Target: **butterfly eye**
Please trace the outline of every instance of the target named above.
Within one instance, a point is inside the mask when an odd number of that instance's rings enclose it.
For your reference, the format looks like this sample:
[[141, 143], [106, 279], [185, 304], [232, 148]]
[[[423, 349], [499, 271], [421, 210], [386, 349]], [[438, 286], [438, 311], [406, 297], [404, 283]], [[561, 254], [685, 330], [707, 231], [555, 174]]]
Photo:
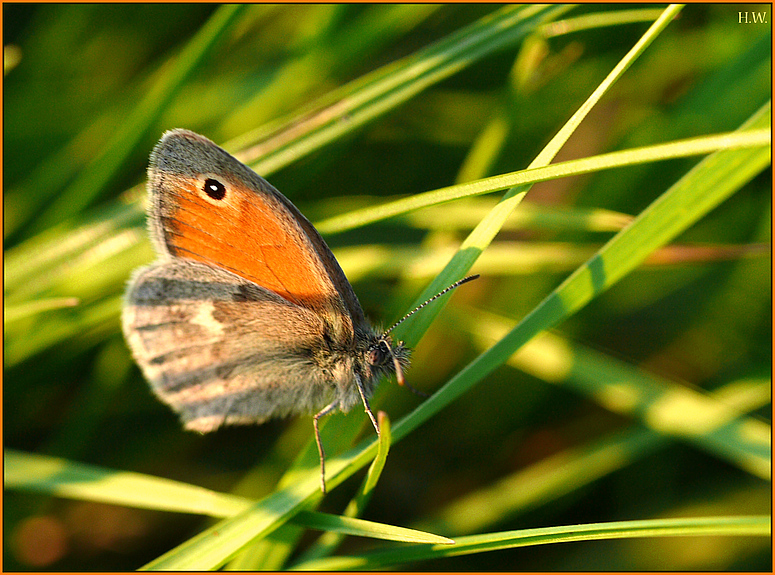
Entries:
[[223, 183], [217, 180], [211, 178], [205, 179], [203, 190], [211, 199], [216, 200], [221, 200], [225, 197], [226, 193], [226, 188]]
[[381, 340], [369, 350], [368, 358], [368, 362], [372, 365], [376, 366], [385, 364], [390, 355], [390, 351], [387, 344], [384, 340]]
[[379, 349], [375, 347], [369, 350], [367, 362], [371, 365], [378, 365], [381, 363], [382, 355]]

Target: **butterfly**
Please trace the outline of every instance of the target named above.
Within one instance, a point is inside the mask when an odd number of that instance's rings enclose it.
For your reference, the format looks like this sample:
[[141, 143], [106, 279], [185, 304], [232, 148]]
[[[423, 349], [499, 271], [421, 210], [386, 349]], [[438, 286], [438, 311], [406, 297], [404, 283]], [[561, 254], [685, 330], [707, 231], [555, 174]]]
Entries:
[[[256, 423], [300, 413], [314, 413], [313, 425], [321, 462], [321, 488], [325, 493], [325, 454], [319, 431], [319, 419], [337, 409], [344, 412], [361, 403], [379, 435], [379, 426], [368, 402], [380, 378], [394, 373], [403, 385], [403, 372], [409, 365], [410, 350], [370, 325], [347, 278], [320, 234], [292, 203], [264, 179], [208, 139], [191, 131], [179, 129], [166, 132], [153, 150], [148, 171], [148, 228], [159, 259], [134, 273], [127, 290], [122, 317], [123, 332], [134, 357], [158, 398], [176, 411], [187, 429], [207, 433], [224, 425]], [[472, 276], [442, 291], [449, 291]]]

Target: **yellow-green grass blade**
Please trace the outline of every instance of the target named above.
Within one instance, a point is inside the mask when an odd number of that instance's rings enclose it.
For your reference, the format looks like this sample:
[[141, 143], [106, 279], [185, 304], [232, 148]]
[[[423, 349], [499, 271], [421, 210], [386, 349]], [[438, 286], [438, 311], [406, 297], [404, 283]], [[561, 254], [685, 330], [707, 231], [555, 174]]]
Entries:
[[540, 528], [459, 537], [453, 546], [425, 545], [379, 551], [346, 557], [333, 557], [295, 566], [298, 570], [320, 571], [371, 570], [384, 569], [419, 561], [506, 549], [554, 543], [647, 537], [732, 536], [754, 536], [769, 537], [771, 532], [771, 521], [769, 516], [728, 516], [722, 517], [677, 518], [629, 521]]
[[[642, 426], [635, 425], [586, 443], [563, 450], [497, 481], [460, 497], [413, 526], [418, 529], [459, 535], [483, 531], [510, 516], [515, 516], [560, 498], [647, 457], [669, 445], [673, 441], [671, 437]], [[550, 382], [565, 385], [574, 375], [559, 368], [554, 342], [546, 342], [545, 334], [533, 340], [509, 360], [508, 364], [524, 370]], [[770, 402], [771, 383], [766, 379], [755, 380], [731, 381], [709, 394], [709, 398], [745, 414], [765, 406]], [[750, 438], [743, 432], [731, 446], [741, 451], [736, 442], [754, 443], [756, 450], [760, 450], [762, 433], [760, 429], [752, 434], [759, 437]], [[757, 428], [767, 426], [752, 418], [740, 418], [755, 423]], [[628, 366], [624, 366], [624, 371], [636, 371]], [[582, 354], [589, 350], [578, 350], [574, 353]]]
[[[441, 389], [409, 415], [397, 423], [394, 429], [394, 438], [399, 440], [505, 362], [514, 353], [537, 334], [558, 324], [641, 264], [650, 253], [667, 243], [736, 191], [767, 166], [770, 161], [770, 147], [720, 151], [706, 158], [657, 199], [628, 226], [613, 238], [585, 264], [573, 273], [535, 308], [508, 334], [456, 375]], [[770, 124], [770, 105], [766, 104], [741, 129], [761, 128]]]
[[449, 545], [455, 542], [448, 538], [416, 530], [378, 523], [350, 517], [317, 512], [302, 511], [293, 518], [295, 524], [312, 529], [342, 534], [413, 543], [436, 544]]
[[[136, 473], [112, 470], [73, 462], [59, 458], [21, 452], [16, 450], [6, 450], [4, 457], [5, 480], [3, 486], [7, 489], [40, 492], [54, 496], [164, 511], [200, 514], [216, 517], [230, 517], [247, 509], [255, 502], [243, 497], [222, 493], [180, 482]], [[449, 539], [421, 531], [329, 514], [303, 511], [292, 519], [299, 526], [344, 534], [415, 543], [452, 543]], [[384, 455], [380, 466], [384, 466]]]
[[[343, 515], [347, 517], [358, 517], [365, 509], [382, 472], [384, 468], [386, 461], [391, 439], [390, 420], [385, 412], [379, 411], [378, 418], [380, 433], [377, 454], [370, 466], [358, 492], [345, 509]], [[343, 540], [343, 534], [332, 532], [324, 534], [298, 558], [297, 563], [331, 555]]]
[[591, 173], [604, 170], [685, 157], [705, 155], [719, 150], [767, 146], [771, 143], [771, 133], [768, 128], [704, 136], [603, 154], [586, 158], [561, 162], [542, 167], [530, 168], [435, 190], [328, 218], [318, 223], [316, 227], [323, 233], [337, 233], [428, 207], [467, 197], [505, 190], [516, 186], [529, 185], [549, 180]]
[[485, 56], [518, 42], [540, 25], [555, 18], [569, 9], [564, 6], [537, 6], [506, 6], [491, 14], [406, 58], [384, 67], [332, 92], [291, 119], [283, 120], [284, 126], [276, 133], [268, 133], [262, 128], [255, 138], [261, 141], [250, 142], [251, 137], [241, 137], [237, 143], [245, 149], [237, 156], [261, 174], [272, 173], [332, 141], [339, 139], [389, 110], [393, 109], [439, 81], [461, 70]]
[[36, 230], [43, 230], [78, 213], [100, 194], [106, 185], [115, 175], [164, 110], [173, 100], [180, 88], [223, 38], [244, 12], [247, 5], [222, 5], [191, 40], [144, 98], [132, 112], [121, 127], [111, 138], [104, 148], [62, 193], [58, 195], [37, 219], [34, 225]]
[[[466, 238], [458, 251], [445, 268], [430, 284], [415, 301], [415, 306], [420, 304], [464, 276], [471, 268], [477, 259], [491, 242], [513, 210], [522, 200], [529, 189], [530, 185], [522, 185], [511, 188], [497, 205]], [[583, 120], [604, 95], [667, 26], [680, 11], [680, 7], [671, 4], [618, 63], [601, 83], [529, 165], [529, 169], [547, 166]], [[396, 329], [394, 336], [405, 339], [410, 347], [414, 346], [438, 313], [449, 296], [444, 296], [428, 306], [423, 314], [416, 314]]]
[[[769, 401], [769, 381], [742, 381], [734, 388], [740, 396], [727, 393], [723, 396], [671, 382], [605, 354], [568, 341], [550, 332], [546, 332], [535, 338], [506, 362], [547, 382], [563, 386], [585, 396], [613, 412], [635, 419], [659, 435], [683, 440], [719, 457], [765, 480], [771, 479], [771, 428], [764, 421], [742, 415], [752, 408], [745, 402], [754, 399], [761, 408], [761, 401]], [[461, 325], [469, 325], [482, 346], [489, 346], [509, 332], [509, 321], [491, 314], [473, 310], [468, 316], [459, 319]]]
[[6, 449], [4, 455], [4, 488], [9, 489], [40, 492], [55, 496], [165, 511], [201, 514], [216, 517], [229, 517], [243, 510], [251, 504], [250, 500], [242, 497], [217, 492], [197, 486], [137, 473], [113, 470], [74, 462], [60, 458]]

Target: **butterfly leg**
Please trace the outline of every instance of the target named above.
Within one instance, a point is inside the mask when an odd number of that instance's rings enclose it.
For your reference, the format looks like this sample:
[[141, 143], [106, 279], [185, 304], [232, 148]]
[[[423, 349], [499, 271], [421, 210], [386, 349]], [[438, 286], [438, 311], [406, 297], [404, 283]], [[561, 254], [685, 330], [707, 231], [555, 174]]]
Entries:
[[355, 379], [359, 393], [365, 408], [365, 410], [369, 417], [375, 429], [378, 437], [380, 434], [380, 430], [376, 419], [371, 409], [362, 384], [359, 374], [355, 372]]
[[226, 426], [228, 422], [228, 417], [231, 411], [233, 406], [235, 406], [235, 399], [232, 397], [227, 404], [224, 410], [224, 413], [221, 421], [220, 426]]
[[325, 476], [325, 454], [320, 435], [319, 428], [319, 419], [335, 410], [339, 405], [339, 400], [336, 400], [324, 408], [313, 417], [313, 425], [320, 458], [321, 476], [321, 489], [324, 494], [326, 493]]

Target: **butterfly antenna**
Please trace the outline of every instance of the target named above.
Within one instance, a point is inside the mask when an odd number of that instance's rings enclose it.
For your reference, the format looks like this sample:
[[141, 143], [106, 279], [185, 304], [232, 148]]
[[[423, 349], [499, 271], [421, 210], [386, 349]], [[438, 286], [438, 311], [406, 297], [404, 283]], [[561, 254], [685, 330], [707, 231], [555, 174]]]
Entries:
[[400, 362], [394, 353], [386, 337], [392, 330], [404, 321], [424, 307], [441, 296], [463, 284], [481, 277], [477, 274], [462, 279], [456, 282], [424, 302], [408, 313], [383, 333], [382, 339], [386, 345], [394, 364], [396, 375], [396, 381], [401, 386], [405, 386], [417, 395], [427, 398], [429, 395], [413, 387], [406, 382], [403, 373], [402, 367]]
[[[383, 338], [399, 325], [417, 312], [429, 304], [443, 295], [465, 283], [479, 278], [480, 274], [476, 274], [464, 278], [454, 283], [424, 302], [408, 313], [383, 333]], [[392, 356], [392, 349], [391, 354]]]

